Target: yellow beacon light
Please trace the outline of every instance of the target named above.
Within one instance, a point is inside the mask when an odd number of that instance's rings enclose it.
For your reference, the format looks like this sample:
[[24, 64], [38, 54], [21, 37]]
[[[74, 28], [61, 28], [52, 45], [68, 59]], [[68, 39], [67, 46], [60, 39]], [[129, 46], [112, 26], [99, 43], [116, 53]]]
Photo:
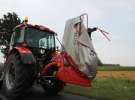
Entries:
[[25, 17], [24, 19], [24, 23], [27, 24], [28, 22], [28, 17]]

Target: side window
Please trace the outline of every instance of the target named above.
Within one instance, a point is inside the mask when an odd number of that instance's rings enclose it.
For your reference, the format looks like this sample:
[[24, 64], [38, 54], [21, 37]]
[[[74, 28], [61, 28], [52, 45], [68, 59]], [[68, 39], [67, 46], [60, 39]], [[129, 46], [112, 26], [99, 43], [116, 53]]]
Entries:
[[15, 33], [14, 31], [11, 37], [10, 44], [9, 50], [10, 48], [11, 50], [14, 44], [14, 37]]
[[14, 43], [14, 39], [15, 33], [14, 31], [11, 37], [10, 43], [11, 47]]
[[11, 37], [10, 44], [10, 48], [13, 48], [11, 47], [17, 44], [15, 43], [20, 43], [24, 42], [24, 29], [19, 30], [21, 29], [15, 29], [15, 30], [12, 35]]
[[55, 43], [54, 45], [55, 39], [54, 41], [54, 36], [46, 36], [45, 38], [41, 38], [39, 41], [39, 47], [42, 48], [48, 49], [55, 48]]
[[44, 48], [47, 49], [48, 48], [47, 41], [48, 43], [47, 38], [41, 38], [39, 41], [39, 46], [40, 48]]
[[16, 29], [15, 31], [14, 42], [14, 43], [18, 43], [20, 36], [20, 29]]
[[14, 43], [20, 43], [24, 42], [24, 29], [20, 29], [22, 30], [18, 29], [16, 30], [15, 30], [14, 34], [14, 38], [13, 39]]

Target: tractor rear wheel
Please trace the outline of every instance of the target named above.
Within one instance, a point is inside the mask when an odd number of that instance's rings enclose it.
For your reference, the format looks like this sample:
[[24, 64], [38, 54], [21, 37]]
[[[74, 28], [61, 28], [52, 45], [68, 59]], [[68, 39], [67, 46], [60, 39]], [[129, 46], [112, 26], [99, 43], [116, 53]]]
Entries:
[[2, 88], [5, 96], [11, 100], [14, 99], [12, 100], [19, 98], [17, 97], [23, 96], [23, 95], [26, 91], [27, 89], [31, 87], [34, 81], [36, 75], [35, 70], [35, 65], [33, 64], [29, 65], [27, 64], [23, 64], [21, 61], [20, 57], [17, 53], [13, 53], [15, 54], [12, 54], [8, 57], [4, 67], [4, 73], [3, 84]]

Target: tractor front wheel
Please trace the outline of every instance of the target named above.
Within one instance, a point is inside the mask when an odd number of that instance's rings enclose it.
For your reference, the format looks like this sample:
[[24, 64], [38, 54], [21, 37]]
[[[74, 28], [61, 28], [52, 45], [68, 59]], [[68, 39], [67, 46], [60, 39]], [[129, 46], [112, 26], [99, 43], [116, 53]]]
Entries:
[[42, 85], [43, 89], [44, 89], [46, 94], [49, 95], [57, 95], [58, 93], [59, 92], [63, 89], [64, 85], [61, 81], [57, 79], [52, 79], [54, 80], [49, 80], [45, 83], [47, 84]]
[[50, 68], [48, 71], [48, 76], [53, 77], [49, 79], [45, 79], [42, 83], [41, 86], [42, 84], [43, 89], [44, 89], [46, 94], [49, 95], [57, 95], [58, 93], [59, 92], [63, 89], [65, 84], [63, 84], [65, 83], [61, 81], [55, 77], [55, 76], [57, 69], [55, 66], [51, 67]]

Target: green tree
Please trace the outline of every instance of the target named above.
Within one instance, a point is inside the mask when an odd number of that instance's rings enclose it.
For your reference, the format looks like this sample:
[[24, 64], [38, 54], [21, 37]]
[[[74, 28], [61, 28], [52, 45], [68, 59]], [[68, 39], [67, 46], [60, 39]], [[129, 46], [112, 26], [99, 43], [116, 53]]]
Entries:
[[5, 13], [1, 19], [0, 17], [0, 32], [2, 33], [6, 33], [4, 34], [0, 34], [0, 36], [4, 35], [4, 39], [6, 39], [9, 43], [12, 34], [13, 32], [14, 27], [21, 23], [21, 21], [17, 14], [14, 12], [10, 13], [9, 11], [6, 15]]

